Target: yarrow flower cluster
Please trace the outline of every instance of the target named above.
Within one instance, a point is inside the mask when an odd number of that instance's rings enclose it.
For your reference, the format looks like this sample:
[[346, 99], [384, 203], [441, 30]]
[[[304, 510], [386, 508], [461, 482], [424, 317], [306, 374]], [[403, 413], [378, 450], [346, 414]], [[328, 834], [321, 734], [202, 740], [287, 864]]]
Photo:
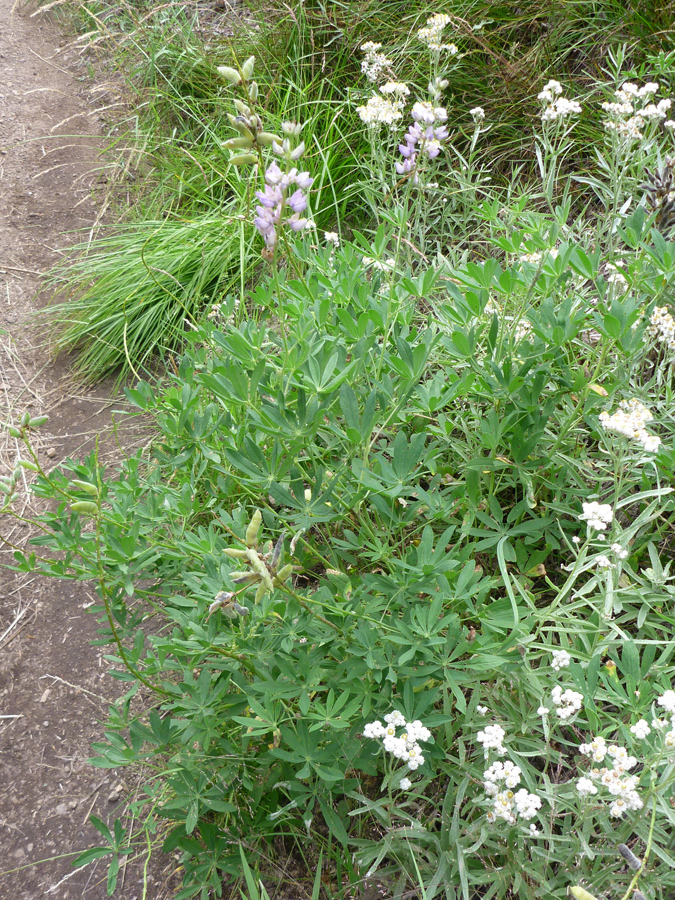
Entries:
[[619, 409], [610, 415], [605, 411], [600, 414], [599, 419], [601, 426], [607, 431], [615, 432], [640, 443], [646, 451], [654, 453], [658, 451], [661, 441], [659, 437], [648, 433], [645, 428], [645, 424], [653, 420], [653, 415], [641, 402], [633, 398], [628, 401], [621, 401]]
[[[256, 191], [256, 195], [261, 205], [256, 208], [257, 216], [254, 220], [254, 224], [264, 239], [268, 253], [273, 253], [278, 241], [279, 229], [281, 225], [286, 225], [294, 231], [299, 231], [309, 226], [311, 221], [299, 215], [306, 209], [307, 201], [304, 192], [310, 188], [313, 182], [308, 172], [300, 172], [294, 167], [284, 173], [275, 160], [265, 172], [265, 191]], [[282, 223], [282, 216], [288, 208], [292, 214]], [[289, 196], [289, 190], [292, 186], [296, 188]]]
[[416, 170], [419, 154], [433, 160], [439, 155], [441, 148], [441, 142], [449, 136], [445, 123], [447, 119], [447, 112], [444, 107], [435, 107], [428, 101], [419, 101], [414, 104], [411, 115], [414, 121], [398, 148], [403, 158], [403, 163], [396, 163], [396, 170], [399, 175], [406, 175]]
[[[399, 711], [393, 711], [384, 717], [385, 725], [378, 721], [367, 724], [364, 728], [363, 735], [368, 738], [381, 739], [384, 750], [405, 763], [412, 772], [424, 763], [424, 756], [418, 741], [429, 741], [432, 733], [418, 720], [409, 723]], [[397, 735], [397, 728], [403, 729], [402, 733]]]
[[365, 57], [362, 61], [361, 66], [361, 70], [368, 80], [372, 82], [376, 82], [384, 68], [392, 65], [392, 60], [378, 52], [383, 45], [380, 43], [370, 41], [365, 43], [361, 46], [361, 50], [365, 53]]
[[613, 510], [610, 504], [600, 504], [594, 501], [589, 503], [582, 503], [582, 512], [578, 517], [579, 521], [586, 521], [589, 527], [593, 528], [599, 531], [604, 531], [613, 522]]
[[[518, 816], [523, 819], [528, 820], [534, 817], [543, 804], [539, 795], [533, 794], [522, 788], [514, 793], [513, 789], [520, 783], [521, 769], [513, 763], [508, 760], [504, 762], [494, 762], [483, 774], [483, 786], [488, 797], [493, 800], [493, 808], [487, 812], [488, 822], [493, 823], [498, 819], [503, 819], [510, 824], [515, 824]], [[535, 825], [535, 831], [530, 825], [530, 831], [535, 837], [538, 832]]]
[[581, 113], [581, 105], [576, 101], [562, 97], [562, 85], [557, 81], [552, 79], [545, 85], [543, 90], [538, 95], [538, 99], [545, 104], [542, 113], [542, 122], [546, 123], [561, 120], [569, 116]]
[[612, 761], [611, 768], [594, 766], [589, 773], [589, 777], [579, 779], [576, 786], [580, 796], [588, 797], [598, 793], [598, 785], [606, 788], [612, 798], [610, 809], [610, 815], [615, 818], [621, 818], [626, 811], [642, 809], [643, 803], [637, 791], [639, 776], [627, 774], [639, 763], [636, 757], [629, 755], [626, 749], [613, 744], [608, 745], [603, 737], [596, 737], [591, 742], [580, 745], [579, 749], [582, 754], [591, 758], [593, 762], [604, 762], [608, 755]]
[[650, 324], [647, 329], [647, 334], [653, 339], [665, 345], [668, 350], [675, 351], [675, 320], [665, 307], [656, 307], [653, 311], [650, 317]]
[[609, 115], [604, 124], [605, 130], [611, 133], [615, 133], [629, 144], [635, 140], [640, 140], [643, 136], [643, 128], [646, 122], [664, 120], [672, 104], [670, 99], [662, 99], [655, 104], [651, 101], [659, 90], [659, 83], [649, 82], [639, 89], [635, 83], [625, 82], [622, 87], [614, 92], [615, 102], [602, 102], [602, 109]]
[[444, 44], [442, 38], [442, 33], [446, 26], [452, 21], [450, 16], [446, 14], [436, 14], [427, 20], [426, 27], [419, 30], [417, 34], [419, 40], [427, 46], [432, 52], [437, 53], [446, 52], [453, 56], [457, 54], [458, 48], [454, 43]]

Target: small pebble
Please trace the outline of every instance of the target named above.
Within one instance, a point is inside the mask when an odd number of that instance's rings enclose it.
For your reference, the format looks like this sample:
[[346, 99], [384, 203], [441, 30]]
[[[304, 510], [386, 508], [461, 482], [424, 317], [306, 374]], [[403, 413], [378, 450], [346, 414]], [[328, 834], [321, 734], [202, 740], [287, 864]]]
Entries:
[[47, 449], [46, 453], [47, 457], [52, 458], [57, 455], [56, 454], [56, 449], [52, 447], [52, 448]]

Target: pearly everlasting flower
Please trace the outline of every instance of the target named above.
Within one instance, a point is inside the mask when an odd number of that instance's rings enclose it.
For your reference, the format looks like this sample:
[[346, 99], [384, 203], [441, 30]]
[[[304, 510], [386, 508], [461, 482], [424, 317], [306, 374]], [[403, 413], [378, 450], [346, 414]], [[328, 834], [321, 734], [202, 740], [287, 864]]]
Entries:
[[[384, 716], [385, 726], [378, 721], [365, 725], [363, 732], [364, 737], [373, 738], [381, 738], [383, 749], [397, 759], [406, 763], [409, 769], [413, 771], [424, 764], [424, 756], [418, 741], [427, 741], [431, 739], [431, 733], [418, 719], [409, 724], [401, 712], [395, 710]], [[403, 729], [402, 733], [397, 735], [397, 729]]]
[[486, 758], [490, 749], [494, 749], [499, 755], [505, 755], [506, 749], [503, 745], [503, 741], [506, 733], [502, 727], [498, 725], [488, 725], [485, 729], [478, 732], [476, 736], [477, 741], [482, 744]]
[[377, 721], [365, 725], [363, 732], [364, 737], [375, 738], [384, 737], [385, 733], [385, 730], [381, 722]]
[[361, 70], [368, 80], [372, 82], [376, 82], [384, 68], [392, 65], [392, 60], [377, 52], [383, 47], [381, 43], [369, 41], [365, 43], [361, 46], [361, 50], [365, 53], [365, 57], [361, 64]]
[[647, 333], [652, 339], [661, 343], [670, 351], [675, 351], [675, 320], [665, 307], [656, 307], [653, 311], [650, 317], [650, 324], [647, 329]]
[[675, 715], [675, 691], [668, 689], [657, 701], [657, 705], [663, 707], [666, 711], [672, 715]]
[[547, 707], [543, 706], [540, 706], [537, 710], [537, 714], [542, 717], [545, 717], [549, 715], [550, 711]]
[[657, 452], [661, 442], [660, 438], [647, 432], [644, 424], [653, 420], [653, 415], [641, 402], [633, 398], [628, 401], [621, 401], [619, 408], [611, 415], [606, 412], [602, 412], [599, 417], [600, 424], [607, 431], [615, 432], [640, 443], [647, 452]]
[[610, 548], [617, 557], [622, 560], [628, 558], [628, 550], [623, 548], [619, 543], [613, 543]]
[[576, 785], [577, 791], [581, 797], [585, 797], [594, 795], [598, 793], [598, 789], [589, 778], [583, 777], [578, 780]]
[[644, 740], [651, 732], [651, 728], [646, 720], [640, 719], [639, 721], [630, 727], [630, 731], [640, 740]]
[[519, 815], [526, 820], [531, 819], [542, 806], [542, 800], [538, 795], [530, 793], [525, 789], [520, 789], [513, 798], [514, 804]]
[[476, 711], [478, 715], [483, 716], [487, 715], [489, 711], [488, 707], [479, 705], [477, 706], [476, 707]]
[[400, 727], [405, 726], [406, 722], [405, 718], [401, 712], [395, 710], [390, 713], [384, 716], [384, 721], [388, 724], [395, 727]]
[[448, 52], [451, 55], [456, 55], [458, 51], [456, 44], [444, 44], [442, 38], [442, 33], [445, 28], [452, 20], [450, 16], [446, 14], [436, 14], [428, 19], [425, 28], [418, 30], [417, 37], [423, 43], [434, 53]]
[[599, 762], [603, 762], [607, 754], [607, 745], [605, 739], [599, 736], [595, 738], [589, 743], [580, 745], [579, 749], [582, 754], [590, 756], [594, 761]]
[[476, 124], [478, 124], [485, 119], [485, 110], [481, 107], [475, 107], [470, 110], [470, 114]]
[[530, 836], [534, 837], [538, 837], [540, 833], [540, 831], [535, 824], [530, 824], [529, 828], [529, 832]]
[[563, 650], [552, 650], [552, 659], [551, 666], [557, 673], [561, 669], [569, 666], [571, 662], [571, 657], [567, 650], [561, 649]]
[[406, 791], [410, 789], [412, 782], [406, 776], [400, 780], [399, 785], [399, 789]]
[[402, 118], [403, 114], [399, 103], [386, 98], [378, 94], [373, 94], [364, 106], [357, 107], [357, 112], [362, 121], [371, 128], [377, 129], [384, 124], [391, 128], [395, 127], [396, 123]]
[[595, 557], [595, 564], [598, 568], [603, 569], [609, 569], [613, 567], [612, 562], [606, 555], [602, 554]]
[[563, 721], [570, 719], [581, 710], [583, 703], [583, 694], [569, 689], [564, 690], [558, 684], [551, 690], [551, 698], [556, 709], [556, 715]]
[[543, 123], [547, 123], [561, 120], [569, 116], [581, 113], [581, 105], [576, 101], [570, 100], [561, 96], [563, 90], [561, 84], [555, 80], [550, 80], [538, 95], [538, 98], [543, 104], [549, 104], [544, 107], [541, 118]]
[[600, 531], [606, 530], [613, 520], [613, 511], [611, 505], [607, 504], [600, 504], [594, 501], [589, 503], [582, 503], [582, 513], [577, 517], [581, 521], [586, 521], [588, 526]]
[[411, 91], [405, 83], [389, 81], [379, 88], [381, 94], [386, 95], [393, 95], [399, 98], [408, 97]]

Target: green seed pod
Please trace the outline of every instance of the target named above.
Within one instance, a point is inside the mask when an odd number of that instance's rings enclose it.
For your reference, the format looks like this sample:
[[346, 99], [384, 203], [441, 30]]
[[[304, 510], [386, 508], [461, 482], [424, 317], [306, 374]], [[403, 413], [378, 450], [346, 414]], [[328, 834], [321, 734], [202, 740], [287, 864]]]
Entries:
[[92, 496], [98, 496], [98, 490], [97, 486], [85, 481], [77, 480], [73, 480], [72, 484], [75, 488], [83, 491]]
[[258, 86], [256, 82], [251, 82], [249, 86], [248, 92], [248, 96], [251, 101], [254, 102], [258, 99]]
[[642, 864], [642, 862], [626, 844], [619, 844], [617, 848], [631, 869], [636, 870], [640, 868]]
[[222, 145], [223, 149], [232, 150], [249, 149], [253, 147], [253, 139], [246, 136], [242, 136], [237, 138], [232, 138], [226, 141]]
[[271, 592], [274, 588], [272, 578], [266, 565], [260, 558], [255, 549], [249, 548], [247, 552], [248, 560], [250, 565], [253, 570], [260, 578], [266, 586], [267, 590]]
[[569, 889], [572, 895], [578, 900], [597, 900], [597, 898], [584, 889], [578, 886], [576, 886]]
[[286, 564], [288, 565], [283, 566], [274, 579], [274, 583], [280, 586], [285, 582], [292, 573], [294, 567], [290, 564]]
[[254, 583], [258, 581], [260, 577], [256, 572], [251, 572], [247, 571], [245, 572], [238, 572], [230, 573], [231, 580], [236, 584], [245, 584]]
[[28, 424], [31, 428], [35, 428], [40, 426], [44, 424], [48, 421], [49, 418], [46, 414], [41, 416], [37, 416], [30, 419]]
[[246, 121], [241, 117], [235, 116], [229, 113], [228, 114], [228, 119], [233, 128], [235, 128], [239, 133], [248, 138], [253, 139], [253, 135]]
[[216, 67], [218, 74], [224, 81], [237, 86], [241, 81], [241, 77], [238, 71], [231, 67], [225, 66]]
[[89, 501], [77, 501], [71, 504], [71, 510], [75, 512], [87, 515], [96, 515], [98, 512], [98, 507], [96, 503]]
[[230, 164], [237, 167], [252, 164], [258, 161], [257, 155], [249, 153], [247, 154], [239, 155], [229, 159]]
[[261, 602], [265, 595], [269, 591], [265, 583], [262, 581], [257, 590], [253, 601], [257, 604], [257, 603]]
[[264, 146], [271, 146], [274, 142], [281, 143], [281, 138], [274, 134], [262, 131], [256, 135], [256, 141], [260, 144]]
[[33, 461], [20, 459], [18, 460], [16, 465], [21, 468], [36, 472], [39, 472], [39, 468]]
[[258, 535], [262, 520], [262, 514], [260, 510], [256, 509], [253, 514], [245, 535], [245, 541], [248, 548], [256, 547], [258, 543]]
[[7, 430], [10, 435], [15, 438], [21, 438], [22, 436], [21, 431], [15, 427], [11, 425], [7, 425]]
[[243, 549], [233, 548], [225, 548], [223, 551], [224, 554], [230, 558], [235, 559], [247, 559], [247, 551]]
[[30, 421], [30, 413], [27, 411], [22, 415], [21, 420], [21, 425], [24, 426], [28, 426]]
[[254, 69], [255, 60], [255, 56], [250, 56], [244, 63], [242, 67], [242, 73], [244, 80], [248, 81], [252, 78]]
[[247, 118], [251, 116], [251, 109], [242, 101], [238, 99], [235, 99], [233, 104], [242, 117], [243, 116]]

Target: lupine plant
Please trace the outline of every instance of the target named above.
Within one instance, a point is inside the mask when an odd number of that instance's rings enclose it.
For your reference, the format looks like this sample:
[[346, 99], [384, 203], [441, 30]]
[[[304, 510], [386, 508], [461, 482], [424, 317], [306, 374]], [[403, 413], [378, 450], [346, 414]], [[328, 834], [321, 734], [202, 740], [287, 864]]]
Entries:
[[[304, 155], [299, 128], [289, 122], [280, 136], [265, 133], [250, 61], [220, 73], [237, 92], [231, 162], [251, 174], [251, 190], [241, 213], [266, 265], [240, 304], [228, 295], [198, 329], [174, 373], [158, 384], [139, 382], [126, 396], [158, 424], [152, 455], [137, 452], [111, 477], [94, 454], [47, 472], [34, 448], [30, 416], [11, 428], [26, 450], [1, 488], [16, 510], [21, 471], [33, 474], [32, 492], [53, 501], [28, 552], [16, 550], [17, 569], [94, 581], [115, 675], [130, 682], [130, 691], [111, 711], [105, 740], [96, 745], [95, 764], [108, 768], [147, 762], [155, 767], [132, 811], [145, 832], [132, 831], [124, 848], [117, 833], [80, 860], [152, 845], [180, 852], [186, 880], [179, 897], [220, 895], [241, 870], [241, 845], [253, 861], [282, 834], [307, 861], [315, 891], [344, 899], [377, 876], [392, 895], [458, 898], [668, 898], [675, 888], [672, 848], [675, 736], [673, 600], [673, 321], [669, 305], [675, 254], [668, 239], [672, 176], [668, 106], [653, 79], [639, 86], [616, 52], [612, 80], [577, 101], [551, 78], [531, 98], [540, 120], [532, 146], [540, 165], [541, 187], [520, 192], [492, 187], [480, 141], [491, 126], [481, 106], [470, 110], [475, 128], [463, 144], [454, 133], [446, 67], [461, 63], [462, 41], [442, 14], [414, 32], [427, 60], [422, 86], [395, 82], [396, 55], [369, 41], [360, 45], [370, 98], [354, 97], [371, 144], [370, 201], [377, 214], [372, 233], [347, 236], [344, 221], [321, 238], [305, 221], [315, 175], [296, 166]], [[568, 136], [586, 114], [606, 121], [605, 183], [569, 172]], [[442, 206], [466, 212], [481, 238], [452, 248]]]

